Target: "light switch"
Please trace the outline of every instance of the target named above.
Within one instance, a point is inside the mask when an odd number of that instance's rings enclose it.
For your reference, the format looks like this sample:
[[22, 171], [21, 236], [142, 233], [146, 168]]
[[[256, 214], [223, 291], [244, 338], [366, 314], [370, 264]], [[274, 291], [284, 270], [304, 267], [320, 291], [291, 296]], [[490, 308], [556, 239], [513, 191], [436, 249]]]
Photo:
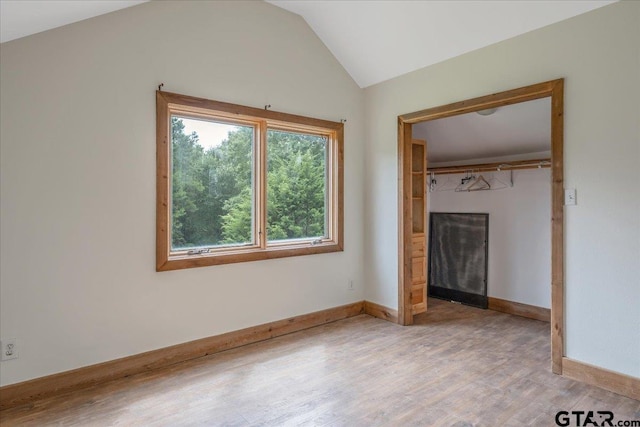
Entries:
[[564, 203], [566, 206], [575, 205], [577, 204], [576, 193], [576, 189], [574, 188], [567, 188], [569, 189], [565, 189], [565, 199]]

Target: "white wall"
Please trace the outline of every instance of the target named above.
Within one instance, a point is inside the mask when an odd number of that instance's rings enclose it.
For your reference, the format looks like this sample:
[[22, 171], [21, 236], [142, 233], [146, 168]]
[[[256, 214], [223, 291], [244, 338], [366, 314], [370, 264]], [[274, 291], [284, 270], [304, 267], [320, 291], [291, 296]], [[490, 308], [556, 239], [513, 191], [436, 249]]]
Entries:
[[[300, 17], [263, 2], [152, 2], [3, 44], [0, 48], [1, 194], [1, 337], [18, 339], [20, 358], [1, 363], [0, 378], [4, 385], [309, 312], [363, 300], [363, 276], [363, 93]], [[164, 90], [257, 107], [270, 103], [273, 110], [332, 120], [349, 119], [345, 127], [345, 252], [159, 273], [155, 272], [155, 88], [164, 81]], [[346, 289], [349, 277], [355, 281], [355, 291]]]
[[567, 356], [597, 366], [640, 377], [640, 194], [638, 190], [637, 165], [640, 159], [640, 2], [620, 2], [370, 87], [364, 90], [367, 126], [365, 222], [365, 261], [366, 299], [390, 307], [397, 307], [397, 115], [558, 78], [565, 77], [565, 186], [578, 188], [578, 206], [565, 208], [566, 218], [565, 270], [566, 274], [565, 340]]
[[444, 190], [452, 188], [448, 191], [436, 191], [428, 193], [428, 208], [430, 212], [489, 213], [489, 234], [487, 292], [488, 296], [546, 308], [550, 307], [551, 252], [551, 186], [550, 169], [530, 169], [513, 171], [514, 187], [501, 188], [509, 181], [509, 172], [491, 172], [482, 174], [496, 190], [467, 192], [457, 192], [453, 190], [464, 174], [441, 175], [436, 177], [439, 187]]
[[[578, 206], [566, 209], [566, 352], [569, 357], [640, 377], [640, 200], [636, 174], [640, 151], [640, 2], [621, 2], [368, 88], [363, 94], [300, 17], [261, 2], [165, 2], [155, 1], [0, 45], [0, 337], [18, 337], [20, 359], [0, 363], [0, 380], [3, 385], [308, 312], [366, 299], [392, 307], [397, 307], [397, 188], [396, 117], [400, 114], [565, 76], [565, 186], [578, 188]], [[276, 110], [334, 120], [347, 117], [345, 148], [345, 252], [162, 273], [154, 272], [155, 214], [155, 120], [154, 89], [162, 81], [170, 91], [259, 107], [269, 103]], [[356, 291], [347, 292], [347, 278], [355, 279]]]

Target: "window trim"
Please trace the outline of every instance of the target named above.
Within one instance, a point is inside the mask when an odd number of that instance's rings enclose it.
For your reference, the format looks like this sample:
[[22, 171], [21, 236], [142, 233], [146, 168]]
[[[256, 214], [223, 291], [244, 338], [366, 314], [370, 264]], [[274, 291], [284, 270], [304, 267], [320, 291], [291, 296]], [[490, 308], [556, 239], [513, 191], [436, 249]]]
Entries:
[[[210, 100], [156, 90], [156, 271], [163, 271], [314, 254], [344, 251], [344, 123], [324, 120]], [[251, 246], [215, 248], [206, 253], [199, 254], [171, 253], [171, 168], [171, 115], [208, 119], [227, 119], [232, 122], [257, 123], [254, 145], [254, 232], [261, 230], [260, 234], [256, 233], [257, 243]], [[267, 185], [266, 179], [267, 169], [266, 142], [267, 128], [321, 135], [329, 135], [327, 171], [329, 195], [327, 199], [328, 228], [329, 238], [316, 239], [272, 241], [267, 245], [266, 227], [267, 223], [266, 195]]]

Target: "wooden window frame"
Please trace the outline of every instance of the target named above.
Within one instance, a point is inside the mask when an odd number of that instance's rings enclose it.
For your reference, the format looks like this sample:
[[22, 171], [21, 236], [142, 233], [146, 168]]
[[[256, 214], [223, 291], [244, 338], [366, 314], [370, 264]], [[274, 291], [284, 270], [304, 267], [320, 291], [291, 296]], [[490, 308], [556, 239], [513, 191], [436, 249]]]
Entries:
[[[163, 271], [269, 259], [344, 251], [344, 220], [344, 125], [340, 122], [335, 122], [216, 101], [156, 90], [156, 271]], [[212, 248], [210, 252], [199, 254], [187, 254], [187, 251], [171, 252], [171, 115], [195, 118], [210, 119], [251, 126], [255, 128], [254, 143], [254, 244], [250, 246]], [[301, 239], [267, 242], [266, 228], [267, 224], [267, 185], [266, 181], [267, 161], [267, 129], [328, 136], [327, 175], [327, 237], [322, 239]]]

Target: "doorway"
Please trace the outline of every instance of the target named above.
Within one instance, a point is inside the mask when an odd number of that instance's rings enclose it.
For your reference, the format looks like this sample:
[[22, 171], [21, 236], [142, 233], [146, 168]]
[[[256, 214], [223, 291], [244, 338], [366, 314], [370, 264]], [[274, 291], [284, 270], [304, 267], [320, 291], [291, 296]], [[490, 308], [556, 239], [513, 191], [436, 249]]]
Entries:
[[398, 213], [399, 224], [398, 243], [398, 320], [400, 324], [409, 325], [413, 323], [412, 300], [412, 227], [413, 216], [411, 207], [413, 202], [411, 157], [413, 137], [412, 126], [417, 123], [505, 106], [547, 97], [551, 98], [551, 349], [552, 371], [557, 374], [562, 374], [562, 358], [564, 354], [563, 334], [564, 326], [564, 292], [563, 195], [563, 93], [564, 79], [558, 79], [529, 86], [445, 105], [398, 116], [398, 158], [399, 188]]

